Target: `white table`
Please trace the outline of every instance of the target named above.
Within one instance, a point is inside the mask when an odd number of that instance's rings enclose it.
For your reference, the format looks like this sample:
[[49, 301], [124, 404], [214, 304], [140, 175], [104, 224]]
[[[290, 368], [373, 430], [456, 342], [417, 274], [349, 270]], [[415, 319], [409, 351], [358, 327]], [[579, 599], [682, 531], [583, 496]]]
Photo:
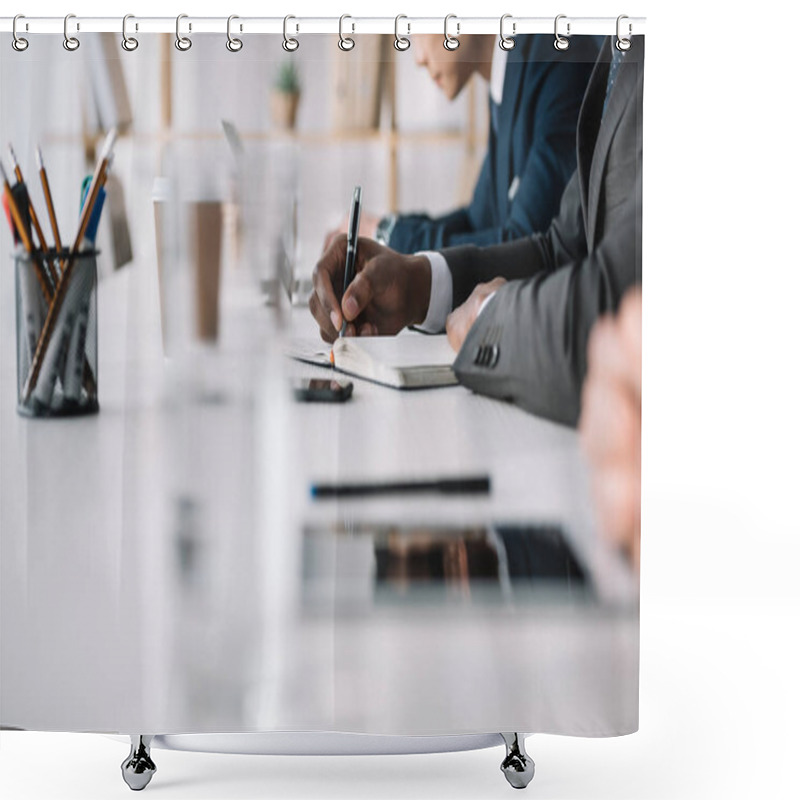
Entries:
[[[13, 337], [3, 336], [0, 411], [0, 588], [1, 594], [0, 725], [16, 728], [150, 734], [327, 730], [390, 735], [459, 734], [514, 730], [603, 736], [635, 730], [638, 724], [638, 606], [636, 580], [621, 557], [597, 537], [591, 521], [585, 471], [575, 433], [459, 387], [405, 393], [357, 380], [353, 400], [340, 406], [293, 403], [285, 384], [285, 374], [310, 374], [317, 369], [269, 356], [270, 312], [234, 290], [229, 293], [220, 352], [205, 361], [203, 387], [185, 391], [161, 353], [153, 270], [140, 265], [102, 283], [100, 293], [100, 414], [72, 420], [29, 420], [15, 414]], [[500, 604], [462, 593], [446, 603], [375, 603], [365, 563], [339, 564], [338, 583], [349, 569], [362, 590], [360, 603], [347, 605], [335, 585], [328, 602], [311, 610], [304, 600], [302, 528], [345, 520], [453, 524], [554, 521], [560, 524], [591, 579], [592, 600], [543, 600], [516, 593]], [[486, 472], [492, 477], [492, 493], [485, 497], [391, 499], [313, 503], [308, 492], [310, 481], [375, 480]], [[306, 309], [295, 309], [287, 323], [292, 333], [316, 334]], [[337, 560], [349, 557], [343, 543], [331, 551]]]

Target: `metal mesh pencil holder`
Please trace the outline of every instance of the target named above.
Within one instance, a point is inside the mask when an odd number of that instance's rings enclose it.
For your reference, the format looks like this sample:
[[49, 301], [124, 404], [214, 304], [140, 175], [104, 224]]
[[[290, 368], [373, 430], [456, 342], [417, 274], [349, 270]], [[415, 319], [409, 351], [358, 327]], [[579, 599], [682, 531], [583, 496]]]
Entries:
[[[75, 255], [75, 264], [69, 282], [63, 286], [59, 286], [62, 267], [70, 256], [67, 251], [30, 254], [20, 247], [14, 254], [15, 274], [18, 413], [31, 417], [60, 417], [98, 413], [97, 272], [97, 250], [86, 250]], [[48, 337], [41, 335], [50, 313], [56, 314]], [[59, 291], [64, 297], [55, 305], [54, 298]]]

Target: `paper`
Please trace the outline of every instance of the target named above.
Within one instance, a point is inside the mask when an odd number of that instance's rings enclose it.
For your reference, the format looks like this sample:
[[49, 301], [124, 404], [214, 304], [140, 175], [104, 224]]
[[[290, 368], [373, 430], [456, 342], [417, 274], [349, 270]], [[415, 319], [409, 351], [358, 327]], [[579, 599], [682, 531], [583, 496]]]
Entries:
[[[333, 346], [335, 369], [379, 383], [397, 388], [419, 388], [457, 384], [452, 368], [455, 354], [444, 335], [429, 336], [407, 331], [394, 336], [364, 337], [345, 337], [336, 340]], [[297, 360], [330, 367], [330, 347], [324, 343], [294, 338], [287, 345], [286, 354]]]

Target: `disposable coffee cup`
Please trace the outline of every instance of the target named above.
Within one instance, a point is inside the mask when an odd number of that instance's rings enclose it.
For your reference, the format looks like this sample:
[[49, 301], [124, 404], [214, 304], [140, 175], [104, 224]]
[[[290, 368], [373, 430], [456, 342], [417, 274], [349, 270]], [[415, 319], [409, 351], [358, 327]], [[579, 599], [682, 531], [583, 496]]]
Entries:
[[219, 200], [197, 200], [186, 202], [185, 209], [189, 246], [194, 300], [193, 307], [193, 327], [195, 339], [205, 343], [213, 343], [218, 340], [219, 332], [220, 282], [223, 230], [223, 202]]

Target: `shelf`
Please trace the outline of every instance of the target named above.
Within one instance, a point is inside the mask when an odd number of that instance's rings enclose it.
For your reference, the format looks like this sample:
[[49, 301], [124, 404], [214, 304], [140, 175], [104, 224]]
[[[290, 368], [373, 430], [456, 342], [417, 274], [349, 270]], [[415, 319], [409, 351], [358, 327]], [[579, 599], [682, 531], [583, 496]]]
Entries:
[[[249, 131], [239, 132], [243, 141], [294, 143], [302, 145], [322, 146], [332, 144], [373, 142], [391, 144], [409, 144], [428, 145], [466, 143], [470, 140], [468, 134], [462, 131], [357, 131], [348, 132], [312, 131], [304, 132], [276, 131]], [[222, 140], [224, 136], [223, 132], [179, 131], [141, 132], [134, 131], [119, 138], [140, 142], [153, 142], [159, 144], [171, 141], [209, 141]], [[47, 144], [83, 144], [83, 138], [78, 134], [48, 134], [43, 141]], [[469, 143], [479, 146], [486, 143], [486, 137], [477, 137]]]

